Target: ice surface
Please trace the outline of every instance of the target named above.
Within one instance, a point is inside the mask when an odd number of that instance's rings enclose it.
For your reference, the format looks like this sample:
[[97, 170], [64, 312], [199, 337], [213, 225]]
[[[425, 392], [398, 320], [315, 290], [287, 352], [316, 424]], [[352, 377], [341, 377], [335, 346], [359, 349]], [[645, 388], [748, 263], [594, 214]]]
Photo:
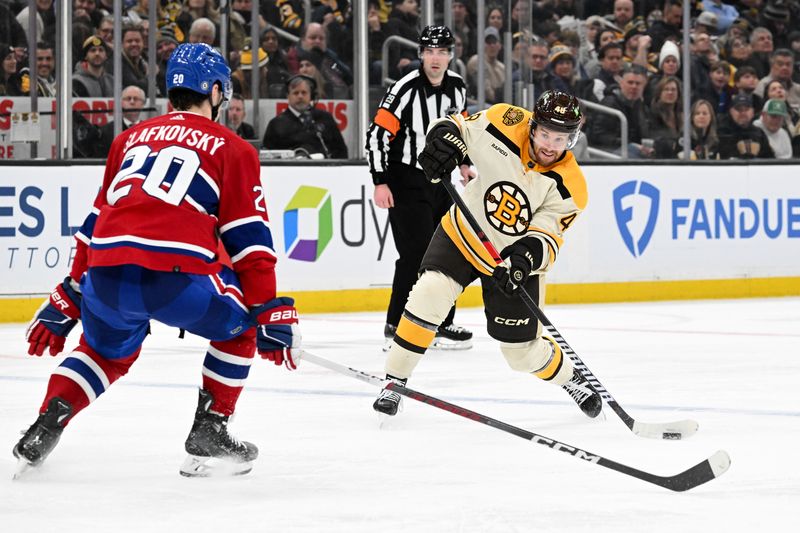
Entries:
[[[631, 415], [646, 423], [691, 418], [700, 422], [700, 431], [688, 441], [669, 442], [634, 437], [607, 407], [605, 421], [586, 420], [561, 389], [510, 370], [485, 329], [480, 309], [459, 310], [456, 322], [476, 331], [475, 349], [463, 352], [428, 352], [409, 383], [411, 387], [501, 420], [657, 474], [672, 476], [723, 448], [731, 454], [732, 467], [724, 476], [686, 493], [674, 493], [406, 398], [404, 411], [380, 431], [371, 404], [378, 389], [310, 364], [292, 373], [262, 361], [254, 365], [231, 430], [260, 446], [261, 455], [251, 475], [230, 479], [187, 479], [178, 475], [185, 438], [191, 424], [205, 345], [197, 336], [179, 340], [176, 331], [155, 324], [141, 356], [128, 375], [73, 421], [42, 468], [12, 483], [15, 462], [10, 452], [21, 431], [34, 421], [51, 370], [63, 357], [27, 357], [23, 325], [0, 326], [0, 531], [131, 531], [243, 531], [307, 532], [332, 531], [475, 532], [687, 532], [790, 531], [800, 518], [800, 468], [796, 460], [800, 437], [800, 298], [567, 306], [548, 306], [545, 312], [593, 372]], [[304, 316], [302, 326], [306, 349], [324, 357], [375, 374], [381, 374], [383, 313]]]

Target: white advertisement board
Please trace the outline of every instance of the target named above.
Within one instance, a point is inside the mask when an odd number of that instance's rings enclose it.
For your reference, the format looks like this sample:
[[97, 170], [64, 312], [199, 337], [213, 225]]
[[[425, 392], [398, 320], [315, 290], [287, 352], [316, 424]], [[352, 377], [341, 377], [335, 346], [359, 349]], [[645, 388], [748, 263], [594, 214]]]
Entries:
[[[387, 286], [391, 284], [396, 256], [386, 210], [375, 207], [372, 201], [373, 187], [366, 166], [275, 167], [262, 167], [262, 176], [278, 262], [277, 272], [282, 290], [330, 290]], [[98, 166], [9, 166], [0, 172], [0, 297], [45, 293], [68, 273], [74, 253], [74, 240], [71, 236], [82, 223], [102, 182], [103, 167]]]
[[568, 233], [559, 263], [549, 278], [550, 283], [597, 283], [623, 281], [695, 280], [800, 276], [800, 165], [742, 166], [586, 166], [584, 170], [589, 187], [589, 202], [586, 210]]
[[[789, 165], [739, 166], [585, 166], [590, 205], [568, 232], [557, 265], [547, 279], [550, 284], [592, 284], [618, 282], [800, 277], [800, 180], [797, 175], [798, 166]], [[352, 166], [263, 166], [262, 172], [276, 251], [279, 257], [278, 274], [282, 290], [309, 291], [386, 287], [391, 284], [396, 254], [386, 211], [373, 206], [372, 186], [366, 165]], [[71, 233], [81, 224], [101, 183], [101, 166], [0, 166], [0, 297], [46, 293], [67, 273], [73, 252]]]

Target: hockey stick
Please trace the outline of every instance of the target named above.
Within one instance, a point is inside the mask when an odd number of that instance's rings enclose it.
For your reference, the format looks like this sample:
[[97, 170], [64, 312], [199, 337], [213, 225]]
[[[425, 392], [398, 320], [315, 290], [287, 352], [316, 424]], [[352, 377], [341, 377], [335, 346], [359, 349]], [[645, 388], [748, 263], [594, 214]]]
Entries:
[[407, 397], [468, 419], [500, 430], [558, 451], [564, 452], [572, 456], [647, 482], [678, 492], [686, 491], [719, 477], [730, 468], [730, 459], [727, 453], [721, 450], [687, 470], [672, 476], [660, 476], [622, 464], [604, 457], [543, 435], [528, 431], [398, 384], [398, 383], [334, 362], [306, 351], [301, 351], [301, 359], [380, 388], [385, 388]]
[[[586, 378], [590, 385], [606, 402], [616, 414], [634, 434], [641, 437], [671, 440], [678, 440], [690, 437], [696, 432], [699, 426], [697, 422], [689, 419], [666, 423], [650, 423], [637, 421], [624, 410], [569, 345], [564, 338], [542, 311], [524, 287], [520, 287], [518, 293], [525, 304], [533, 313], [542, 324], [547, 333], [555, 340], [572, 361], [575, 367]], [[458, 208], [480, 240], [486, 250], [498, 266], [505, 264], [498, 252], [478, 223], [453, 185], [448, 179], [443, 179], [442, 183]]]

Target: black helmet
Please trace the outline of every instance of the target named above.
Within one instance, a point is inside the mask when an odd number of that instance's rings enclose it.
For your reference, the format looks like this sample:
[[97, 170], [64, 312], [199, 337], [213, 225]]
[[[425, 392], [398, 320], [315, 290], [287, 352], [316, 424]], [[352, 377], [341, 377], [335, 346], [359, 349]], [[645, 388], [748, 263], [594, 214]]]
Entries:
[[424, 48], [446, 48], [451, 51], [455, 43], [454, 37], [450, 29], [445, 26], [427, 26], [423, 30], [419, 39], [419, 51], [421, 55]]
[[561, 91], [548, 90], [543, 93], [536, 102], [531, 120], [531, 137], [536, 125], [542, 125], [552, 130], [570, 134], [570, 139], [567, 148], [572, 148], [577, 141], [580, 133], [580, 127], [582, 119], [582, 114], [579, 101], [576, 97]]

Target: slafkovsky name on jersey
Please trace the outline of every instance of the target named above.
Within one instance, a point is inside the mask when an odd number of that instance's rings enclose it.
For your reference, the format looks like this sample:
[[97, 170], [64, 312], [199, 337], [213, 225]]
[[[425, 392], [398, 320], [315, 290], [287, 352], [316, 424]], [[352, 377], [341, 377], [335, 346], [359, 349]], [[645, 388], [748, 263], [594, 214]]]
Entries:
[[212, 157], [216, 151], [226, 143], [224, 138], [209, 134], [197, 129], [181, 125], [159, 125], [151, 128], [145, 128], [131, 135], [126, 142], [124, 150], [126, 151], [135, 144], [160, 141], [165, 141], [169, 142], [176, 141], [190, 147], [208, 152]]

